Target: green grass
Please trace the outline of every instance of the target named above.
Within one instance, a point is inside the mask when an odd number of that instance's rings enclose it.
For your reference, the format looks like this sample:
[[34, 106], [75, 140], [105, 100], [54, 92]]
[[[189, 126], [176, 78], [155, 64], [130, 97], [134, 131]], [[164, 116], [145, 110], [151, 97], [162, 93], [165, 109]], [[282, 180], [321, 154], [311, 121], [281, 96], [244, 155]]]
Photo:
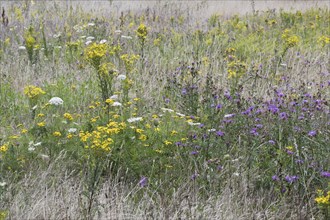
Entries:
[[[215, 15], [204, 21], [193, 21], [187, 12], [174, 9], [167, 13], [160, 11], [123, 12], [121, 17], [99, 15], [94, 12], [86, 12], [78, 8], [65, 9], [20, 3], [4, 9], [10, 23], [1, 22], [0, 49], [1, 86], [0, 91], [0, 184], [0, 219], [114, 218], [199, 219], [320, 219], [329, 217], [329, 129], [329, 85], [329, 10], [312, 8], [304, 12], [265, 11], [254, 14], [226, 17]], [[50, 100], [58, 96], [64, 103], [55, 106]]]

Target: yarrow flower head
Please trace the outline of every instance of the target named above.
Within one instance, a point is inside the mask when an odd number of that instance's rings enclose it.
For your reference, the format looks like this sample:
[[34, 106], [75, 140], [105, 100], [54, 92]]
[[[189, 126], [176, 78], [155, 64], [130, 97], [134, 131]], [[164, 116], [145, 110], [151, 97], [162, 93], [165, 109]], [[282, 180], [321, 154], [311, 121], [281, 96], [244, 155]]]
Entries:
[[141, 117], [137, 117], [133, 118], [130, 118], [126, 120], [130, 123], [137, 122], [143, 120], [143, 118]]
[[58, 106], [59, 105], [63, 105], [63, 100], [61, 98], [57, 97], [54, 97], [49, 100], [49, 104]]
[[119, 102], [115, 102], [111, 105], [114, 106], [121, 106], [123, 105]]
[[122, 81], [126, 79], [127, 78], [126, 75], [121, 74], [117, 76], [117, 80]]

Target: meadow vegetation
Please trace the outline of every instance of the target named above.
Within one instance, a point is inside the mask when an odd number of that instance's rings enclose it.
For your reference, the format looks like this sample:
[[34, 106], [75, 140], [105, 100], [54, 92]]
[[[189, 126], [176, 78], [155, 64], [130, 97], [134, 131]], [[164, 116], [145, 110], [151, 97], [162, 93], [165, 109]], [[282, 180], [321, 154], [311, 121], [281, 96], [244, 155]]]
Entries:
[[214, 13], [207, 20], [195, 21], [189, 14], [177, 8], [169, 10], [165, 4], [163, 10], [125, 11], [118, 17], [111, 14], [106, 16], [72, 7], [65, 10], [57, 5], [45, 8], [42, 3], [34, 4], [25, 0], [2, 9], [0, 43], [0, 219], [110, 219], [327, 219], [330, 215], [330, 108], [330, 70], [329, 65], [330, 31], [329, 27], [330, 15], [328, 9], [312, 8], [303, 12], [267, 11], [226, 17]]

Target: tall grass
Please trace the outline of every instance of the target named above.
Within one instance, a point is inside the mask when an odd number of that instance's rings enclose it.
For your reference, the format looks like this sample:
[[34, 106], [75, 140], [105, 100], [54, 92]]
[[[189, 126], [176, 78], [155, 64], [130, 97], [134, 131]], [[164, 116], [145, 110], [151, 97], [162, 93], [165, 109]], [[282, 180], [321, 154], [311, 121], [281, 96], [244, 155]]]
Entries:
[[72, 7], [66, 8], [19, 2], [4, 9], [0, 37], [1, 100], [0, 137], [0, 219], [40, 218], [127, 219], [147, 218], [166, 219], [320, 219], [329, 217], [329, 124], [329, 17], [329, 10], [312, 8], [304, 12], [269, 11], [226, 17], [215, 14], [203, 21], [195, 20], [188, 12], [169, 5], [136, 12], [126, 11], [117, 16], [110, 14], [106, 16]]

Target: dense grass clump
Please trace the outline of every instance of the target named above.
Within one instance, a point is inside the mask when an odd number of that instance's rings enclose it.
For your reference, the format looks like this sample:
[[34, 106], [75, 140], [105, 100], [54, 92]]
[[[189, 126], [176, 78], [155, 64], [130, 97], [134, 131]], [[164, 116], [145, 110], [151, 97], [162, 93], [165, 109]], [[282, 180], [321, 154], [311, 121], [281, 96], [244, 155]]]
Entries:
[[[216, 14], [203, 21], [193, 21], [188, 13], [176, 9], [167, 13], [156, 9], [138, 12], [123, 12], [119, 18], [113, 15], [102, 16], [76, 8], [64, 9], [39, 4], [33, 5], [21, 2], [3, 9], [0, 38], [0, 57], [1, 77], [0, 98], [0, 219], [11, 218], [115, 218], [254, 219], [287, 219], [328, 218], [330, 210], [330, 147], [330, 87], [329, 50], [330, 46], [329, 11], [325, 9], [310, 9], [305, 12], [268, 11], [238, 16], [224, 17]], [[53, 11], [60, 15], [55, 19]]]

